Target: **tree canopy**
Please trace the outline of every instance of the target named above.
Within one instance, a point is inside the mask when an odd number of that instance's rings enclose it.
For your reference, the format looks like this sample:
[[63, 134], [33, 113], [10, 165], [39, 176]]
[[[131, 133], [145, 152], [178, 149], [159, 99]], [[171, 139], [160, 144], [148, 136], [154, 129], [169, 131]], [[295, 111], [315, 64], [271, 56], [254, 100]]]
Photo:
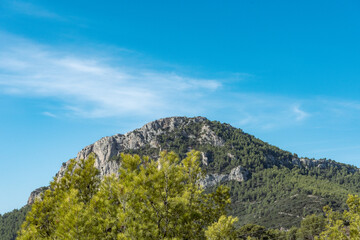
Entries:
[[77, 162], [73, 159], [64, 176], [60, 179], [55, 178], [50, 187], [43, 195], [42, 200], [36, 201], [22, 226], [18, 239], [156, 239], [221, 239], [215, 236], [227, 235], [231, 240], [235, 230], [233, 224], [237, 219], [225, 216], [225, 208], [230, 202], [229, 189], [221, 186], [211, 193], [205, 193], [198, 181], [202, 176], [199, 160], [200, 152], [191, 151], [182, 161], [174, 152], [163, 152], [157, 162], [145, 157], [126, 154], [121, 154], [121, 165], [118, 175], [109, 176], [100, 181], [98, 170], [94, 166], [95, 157], [91, 155], [88, 159]]
[[327, 223], [325, 231], [322, 232], [319, 239], [323, 240], [334, 239], [345, 240], [349, 239], [354, 240], [360, 240], [360, 199], [358, 195], [349, 195], [347, 200], [348, 210], [345, 210], [342, 214], [338, 212], [334, 212], [331, 208], [327, 207], [329, 206], [323, 207], [327, 217], [326, 220]]

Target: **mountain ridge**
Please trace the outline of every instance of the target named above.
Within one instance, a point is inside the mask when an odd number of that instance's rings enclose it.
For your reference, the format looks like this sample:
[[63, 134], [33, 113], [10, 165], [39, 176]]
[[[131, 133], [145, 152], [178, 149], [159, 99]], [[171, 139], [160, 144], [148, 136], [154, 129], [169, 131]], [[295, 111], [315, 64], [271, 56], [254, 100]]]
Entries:
[[[173, 151], [183, 158], [191, 150], [197, 150], [201, 152], [201, 167], [206, 173], [205, 177], [198, 183], [205, 187], [205, 191], [212, 192], [220, 183], [230, 188], [231, 204], [228, 210], [228, 214], [238, 217], [238, 227], [249, 223], [261, 225], [268, 228], [289, 229], [294, 226], [299, 227], [302, 219], [311, 214], [323, 214], [322, 210], [325, 205], [329, 205], [335, 210], [340, 211], [346, 208], [345, 202], [348, 194], [360, 194], [360, 173], [357, 167], [331, 160], [319, 159], [300, 158], [296, 155], [269, 144], [228, 124], [209, 120], [203, 117], [170, 117], [156, 120], [125, 134], [117, 134], [103, 138], [85, 147], [77, 154], [76, 159], [86, 158], [90, 153], [96, 152], [96, 165], [103, 176], [116, 172], [122, 161], [120, 153], [136, 154], [149, 157], [154, 160], [158, 158], [160, 151]], [[0, 239], [15, 239], [16, 233], [35, 199], [39, 198], [46, 187], [35, 189], [30, 195], [27, 206], [0, 216]], [[65, 162], [55, 176], [60, 178], [69, 163]]]
[[[201, 152], [203, 168], [208, 172], [204, 179], [200, 183], [205, 187], [209, 187], [235, 180], [238, 182], [247, 181], [256, 169], [251, 166], [244, 166], [241, 156], [231, 151], [226, 152], [224, 156], [230, 163], [231, 167], [221, 166], [218, 168], [209, 166], [214, 162], [214, 154], [212, 150], [207, 150], [205, 146], [209, 146], [220, 149], [229, 144], [229, 137], [235, 130], [241, 137], [249, 139], [250, 143], [255, 142], [257, 146], [271, 147], [260, 153], [257, 161], [263, 161], [263, 168], [270, 168], [274, 166], [281, 167], [285, 167], [291, 169], [296, 167], [302, 169], [317, 168], [321, 169], [340, 168], [346, 166], [348, 172], [353, 173], [360, 170], [353, 166], [336, 162], [332, 160], [320, 159], [318, 160], [306, 158], [300, 158], [295, 154], [280, 149], [250, 135], [237, 128], [233, 127], [229, 124], [211, 121], [204, 117], [198, 117], [190, 118], [186, 117], [174, 117], [162, 118], [148, 123], [141, 127], [127, 133], [104, 137], [94, 143], [83, 148], [77, 155], [76, 159], [87, 158], [91, 153], [95, 153], [96, 157], [95, 167], [99, 169], [101, 176], [112, 174], [116, 174], [120, 165], [120, 153], [124, 152], [146, 154], [156, 159], [160, 151], [165, 150], [174, 150], [173, 146], [169, 146], [169, 142], [174, 142], [178, 140], [184, 142], [191, 142], [182, 150], [175, 149], [179, 153], [184, 155], [188, 151], [193, 148]], [[29, 197], [28, 204], [30, 204], [42, 193], [41, 189], [36, 189]], [[68, 165], [69, 161], [62, 165], [56, 177], [61, 178]], [[173, 139], [162, 139], [167, 137], [173, 133]], [[239, 147], [246, 148], [246, 145]], [[217, 128], [221, 126], [221, 131]]]
[[[171, 132], [178, 128], [183, 128], [185, 125], [193, 123], [205, 123], [201, 130], [205, 133], [199, 140], [200, 143], [210, 144], [214, 146], [224, 146], [224, 140], [213, 132], [206, 123], [212, 122], [204, 117], [199, 117], [190, 118], [184, 117], [174, 117], [162, 118], [148, 123], [141, 127], [127, 133], [104, 137], [94, 143], [87, 146], [78, 153], [76, 159], [87, 158], [90, 153], [95, 153], [99, 160], [94, 164], [98, 167], [103, 166], [99, 168], [101, 175], [104, 175], [114, 173], [112, 166], [107, 166], [106, 161], [110, 160], [113, 156], [117, 155], [125, 150], [134, 149], [138, 149], [148, 144], [154, 148], [159, 148], [159, 143], [156, 138], [158, 136], [167, 132]], [[311, 159], [303, 157], [300, 158], [293, 155], [292, 159], [283, 159], [282, 164], [287, 165], [290, 163], [298, 166], [302, 165], [308, 167], [316, 167], [325, 168], [331, 165], [336, 166], [344, 164], [333, 160], [321, 159]], [[68, 162], [64, 164], [56, 175], [61, 177], [68, 163]], [[352, 171], [359, 170], [359, 169], [346, 163]], [[271, 162], [277, 161], [270, 155], [267, 160]], [[222, 123], [230, 128], [237, 129], [226, 123]], [[203, 162], [205, 157], [203, 154]], [[104, 163], [106, 167], [104, 168]]]

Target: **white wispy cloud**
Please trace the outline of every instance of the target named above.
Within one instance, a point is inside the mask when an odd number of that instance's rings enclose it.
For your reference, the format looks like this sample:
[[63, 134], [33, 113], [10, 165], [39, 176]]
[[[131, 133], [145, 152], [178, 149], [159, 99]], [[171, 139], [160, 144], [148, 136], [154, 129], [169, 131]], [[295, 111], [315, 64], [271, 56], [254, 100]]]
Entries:
[[292, 110], [295, 116], [296, 121], [301, 121], [305, 119], [309, 116], [309, 113], [306, 112], [300, 109], [300, 106], [296, 105], [297, 106], [293, 106]]
[[360, 102], [358, 101], [353, 100], [333, 99], [321, 99], [321, 102], [328, 107], [331, 112], [336, 115], [343, 116], [349, 114], [351, 114], [353, 116], [359, 116], [360, 110]]
[[69, 51], [61, 51], [26, 40], [3, 34], [3, 39], [0, 49], [0, 90], [4, 93], [23, 96], [55, 98], [63, 102], [63, 108], [79, 116], [86, 117], [108, 117], [126, 114], [149, 114], [170, 112], [174, 109], [180, 110], [188, 102], [193, 101], [209, 92], [215, 91], [222, 86], [220, 81], [209, 79], [202, 79], [189, 77], [173, 72], [159, 71], [152, 69], [144, 69], [126, 65], [124, 62], [110, 63], [95, 56], [87, 56], [79, 53], [75, 54]]
[[43, 112], [42, 114], [49, 117], [54, 118], [58, 117], [54, 114], [50, 112]]
[[307, 102], [302, 99], [288, 97], [284, 96], [267, 94], [247, 93], [237, 93], [230, 97], [230, 100], [228, 100], [229, 110], [238, 120], [234, 120], [232, 121], [237, 122], [238, 126], [243, 128], [252, 129], [275, 130], [281, 128], [288, 128], [286, 127], [302, 124], [306, 124], [306, 121], [311, 118], [311, 114], [307, 111], [305, 111], [303, 106], [298, 102], [304, 102], [306, 106]]
[[98, 54], [94, 51], [87, 52], [78, 50], [47, 46], [4, 33], [0, 33], [0, 94], [16, 95], [22, 97], [41, 98], [53, 100], [58, 104], [55, 108], [41, 110], [45, 116], [57, 116], [68, 115], [84, 118], [98, 118], [132, 116], [146, 116], [151, 119], [174, 115], [201, 115], [229, 120], [242, 128], [272, 130], [281, 129], [291, 126], [300, 126], [314, 120], [320, 122], [339, 119], [353, 119], [360, 116], [358, 102], [317, 98], [300, 99], [295, 97], [283, 96], [252, 92], [238, 92], [242, 83], [237, 83], [236, 91], [231, 89], [232, 80], [224, 78], [211, 79], [189, 76], [175, 70], [158, 70], [164, 68], [137, 63], [133, 59], [129, 62], [126, 56], [113, 56], [108, 52], [102, 52]]

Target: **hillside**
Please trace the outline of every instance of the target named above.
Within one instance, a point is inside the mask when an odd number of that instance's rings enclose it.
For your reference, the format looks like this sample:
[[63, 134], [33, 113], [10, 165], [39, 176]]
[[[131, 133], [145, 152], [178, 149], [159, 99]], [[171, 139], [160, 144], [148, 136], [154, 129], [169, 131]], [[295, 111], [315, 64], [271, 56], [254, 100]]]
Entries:
[[[164, 150], [173, 151], [184, 157], [189, 150], [194, 149], [202, 152], [202, 167], [207, 176], [200, 182], [209, 192], [218, 184], [223, 184], [229, 186], [231, 190], [232, 202], [229, 213], [239, 218], [239, 225], [254, 223], [273, 228], [288, 228], [299, 225], [304, 216], [314, 213], [322, 213], [322, 207], [328, 204], [336, 210], [342, 210], [348, 193], [360, 193], [360, 174], [356, 167], [324, 159], [319, 160], [304, 158], [300, 158], [295, 154], [279, 149], [227, 124], [223, 124], [200, 117], [191, 118], [181, 117], [174, 117], [157, 120], [149, 123], [140, 128], [123, 135], [119, 134], [109, 137], [105, 137], [81, 150], [77, 155], [77, 159], [85, 158], [93, 151], [97, 156], [95, 166], [99, 169], [102, 176], [112, 173], [116, 173], [121, 163], [120, 153], [124, 152], [134, 154], [147, 155], [154, 159], [158, 157], [159, 152]], [[63, 164], [57, 175], [61, 178], [69, 162]], [[38, 196], [40, 191], [34, 191], [29, 200], [29, 204]]]
[[27, 205], [18, 210], [16, 209], [3, 215], [0, 214], [0, 239], [3, 240], [15, 240], [17, 232], [20, 228], [23, 221], [25, 221], [25, 217], [27, 213], [30, 209], [30, 205]]

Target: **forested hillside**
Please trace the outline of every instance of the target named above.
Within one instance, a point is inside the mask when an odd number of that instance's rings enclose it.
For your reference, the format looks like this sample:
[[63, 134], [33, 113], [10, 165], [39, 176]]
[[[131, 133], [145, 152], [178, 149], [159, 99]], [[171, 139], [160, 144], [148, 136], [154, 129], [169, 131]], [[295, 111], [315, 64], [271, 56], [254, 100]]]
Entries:
[[[199, 117], [195, 118], [176, 118], [161, 119], [148, 124], [125, 135], [117, 135], [105, 138], [94, 144], [85, 148], [78, 156], [84, 157], [93, 150], [97, 150], [97, 168], [105, 174], [109, 166], [113, 167], [112, 171], [116, 171], [122, 160], [120, 153], [138, 154], [156, 160], [159, 156], [160, 151], [174, 151], [183, 159], [190, 150], [200, 151], [202, 155], [201, 167], [206, 174], [204, 184], [207, 192], [213, 191], [218, 184], [229, 186], [232, 203], [228, 210], [228, 214], [238, 217], [237, 225], [242, 226], [249, 223], [262, 225], [268, 228], [282, 228], [289, 229], [293, 226], [299, 227], [302, 219], [311, 214], [323, 214], [323, 208], [326, 204], [338, 211], [345, 209], [348, 194], [360, 194], [360, 173], [356, 167], [324, 159], [318, 160], [300, 157], [287, 151], [282, 150], [229, 125]], [[4, 219], [18, 219], [16, 226], [12, 224], [14, 230], [19, 225], [22, 218], [8, 217], [13, 216], [16, 212], [8, 213], [7, 218], [2, 217], [1, 229], [9, 225], [10, 221]], [[106, 151], [106, 158], [99, 160], [103, 151]], [[62, 169], [66, 169], [68, 165], [64, 163]]]
[[[181, 156], [185, 156], [188, 149], [195, 149], [203, 152], [207, 160], [203, 162], [202, 167], [209, 174], [227, 174], [235, 167], [240, 165], [248, 170], [250, 176], [248, 180], [240, 182], [234, 181], [228, 181], [222, 183], [230, 187], [232, 199], [230, 214], [239, 217], [239, 224], [255, 223], [274, 228], [289, 228], [293, 226], [299, 226], [302, 219], [309, 214], [323, 213], [322, 206], [329, 205], [336, 210], [343, 210], [345, 206], [345, 201], [349, 193], [357, 195], [360, 191], [360, 173], [356, 167], [325, 159], [317, 160], [305, 158], [300, 158], [295, 154], [282, 150], [229, 125], [207, 120], [203, 122], [192, 123], [169, 133], [158, 135], [159, 148], [153, 148], [149, 146], [137, 149], [132, 149], [125, 152], [156, 157], [159, 149], [177, 152]], [[208, 126], [223, 142], [217, 146], [202, 143], [197, 140], [202, 136], [204, 126]], [[112, 161], [118, 161], [119, 157], [113, 157]], [[210, 192], [212, 187], [208, 187]]]
[[16, 237], [17, 231], [19, 230], [22, 223], [25, 219], [26, 213], [30, 210], [30, 206], [27, 205], [22, 208], [18, 210], [17, 209], [10, 212], [3, 214], [5, 215], [0, 215], [0, 239], [3, 240], [14, 240]]

